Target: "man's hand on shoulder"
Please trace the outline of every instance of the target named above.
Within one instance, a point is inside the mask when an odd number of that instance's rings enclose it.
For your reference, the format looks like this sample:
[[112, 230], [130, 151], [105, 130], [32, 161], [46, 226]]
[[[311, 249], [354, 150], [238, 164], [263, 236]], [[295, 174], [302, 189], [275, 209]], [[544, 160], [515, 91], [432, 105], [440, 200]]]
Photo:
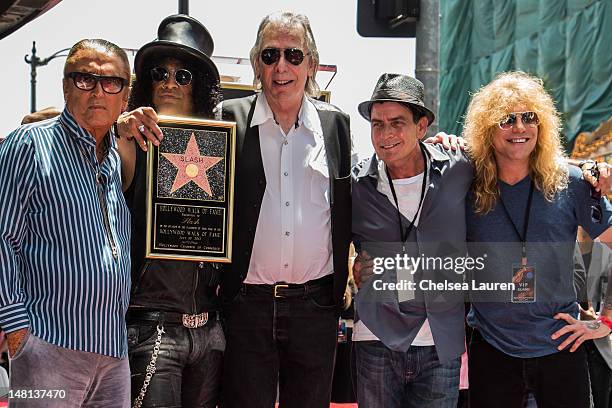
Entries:
[[160, 142], [163, 138], [163, 134], [157, 123], [159, 119], [154, 109], [150, 107], [142, 107], [131, 111], [122, 113], [117, 120], [117, 130], [120, 138], [134, 139], [143, 151], [147, 151], [147, 145], [146, 140], [150, 140], [154, 145], [158, 146]]
[[61, 110], [55, 107], [48, 107], [41, 110], [26, 115], [22, 118], [21, 125], [38, 122], [44, 120], [57, 116], [61, 115]]
[[28, 333], [29, 328], [23, 328], [10, 333], [6, 334], [7, 343], [9, 355], [12, 358], [20, 348]]
[[433, 144], [442, 144], [442, 147], [446, 150], [450, 150], [455, 151], [458, 149], [465, 150], [466, 146], [465, 139], [461, 137], [451, 134], [447, 134], [443, 132], [439, 132], [434, 136], [428, 138], [423, 141], [424, 143]]

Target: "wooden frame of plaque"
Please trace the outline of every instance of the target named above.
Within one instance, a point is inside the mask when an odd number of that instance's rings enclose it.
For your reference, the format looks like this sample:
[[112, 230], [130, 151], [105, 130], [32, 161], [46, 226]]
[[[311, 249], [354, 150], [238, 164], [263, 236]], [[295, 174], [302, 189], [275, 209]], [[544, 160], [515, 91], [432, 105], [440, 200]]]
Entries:
[[216, 262], [231, 262], [233, 215], [236, 124], [232, 122], [165, 116], [160, 115], [158, 124], [165, 136], [158, 147], [148, 141], [147, 166], [147, 201], [146, 205], [147, 219], [146, 258]]
[[[259, 91], [255, 86], [246, 84], [227, 82], [221, 81], [221, 89], [223, 96], [223, 100], [227, 100], [253, 95]], [[325, 102], [330, 103], [331, 97], [331, 92], [328, 90], [321, 90], [320, 95], [317, 99]]]

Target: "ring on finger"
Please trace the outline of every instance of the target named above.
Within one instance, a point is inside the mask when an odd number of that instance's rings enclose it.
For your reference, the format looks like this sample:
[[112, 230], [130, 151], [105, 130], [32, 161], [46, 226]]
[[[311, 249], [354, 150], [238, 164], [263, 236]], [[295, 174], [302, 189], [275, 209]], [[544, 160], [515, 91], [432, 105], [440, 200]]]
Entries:
[[145, 128], [144, 124], [140, 124], [142, 125], [138, 126], [138, 129], [140, 133], [144, 133], [145, 129]]

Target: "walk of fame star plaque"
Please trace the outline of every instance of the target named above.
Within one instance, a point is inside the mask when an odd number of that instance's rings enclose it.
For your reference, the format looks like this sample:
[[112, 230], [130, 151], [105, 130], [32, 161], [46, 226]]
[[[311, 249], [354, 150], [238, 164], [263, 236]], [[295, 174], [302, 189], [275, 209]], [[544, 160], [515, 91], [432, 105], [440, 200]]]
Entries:
[[158, 124], [165, 135], [158, 147], [149, 142], [147, 157], [147, 231], [146, 258], [200, 261], [231, 262], [235, 140], [235, 122], [230, 122], [161, 116]]

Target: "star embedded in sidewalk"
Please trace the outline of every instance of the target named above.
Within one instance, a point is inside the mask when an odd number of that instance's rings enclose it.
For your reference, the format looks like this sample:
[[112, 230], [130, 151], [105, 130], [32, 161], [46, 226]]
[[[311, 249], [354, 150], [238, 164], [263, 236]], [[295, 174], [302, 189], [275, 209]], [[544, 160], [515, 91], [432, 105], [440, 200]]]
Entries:
[[173, 193], [191, 180], [210, 196], [212, 195], [206, 171], [223, 159], [223, 157], [205, 156], [201, 155], [199, 149], [194, 133], [192, 133], [184, 154], [162, 153], [162, 155], [172, 163], [178, 170], [170, 193]]

